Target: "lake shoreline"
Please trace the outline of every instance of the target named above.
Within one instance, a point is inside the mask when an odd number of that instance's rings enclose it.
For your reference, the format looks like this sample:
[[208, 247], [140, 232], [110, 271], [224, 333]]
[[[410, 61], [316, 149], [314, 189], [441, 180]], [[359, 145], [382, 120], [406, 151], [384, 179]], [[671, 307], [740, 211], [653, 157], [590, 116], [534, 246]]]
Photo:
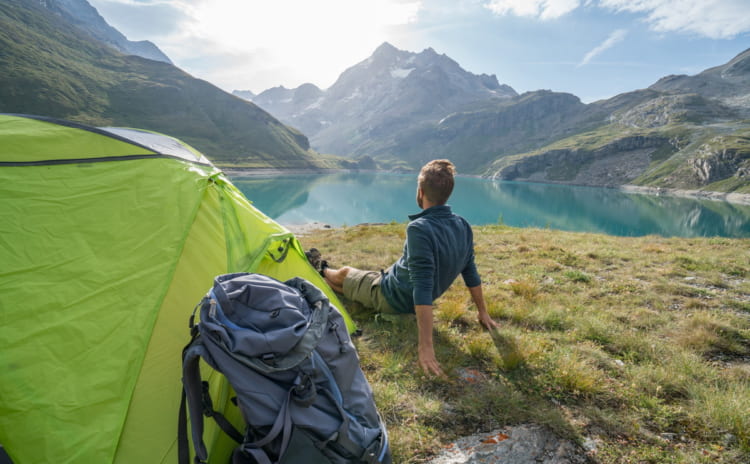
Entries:
[[[642, 194], [657, 196], [667, 196], [716, 201], [721, 201], [729, 203], [744, 205], [750, 205], [750, 194], [696, 190], [641, 186], [625, 184], [620, 186], [590, 186], [600, 188], [609, 188], [627, 193]], [[397, 172], [373, 170], [333, 169], [292, 169], [262, 168], [252, 169], [230, 168], [221, 170], [229, 177], [270, 177], [288, 175], [321, 174], [354, 173], [380, 173], [403, 174], [405, 172]], [[461, 177], [482, 178], [491, 179], [478, 175], [457, 174]], [[576, 184], [559, 183], [563, 185], [578, 185]]]

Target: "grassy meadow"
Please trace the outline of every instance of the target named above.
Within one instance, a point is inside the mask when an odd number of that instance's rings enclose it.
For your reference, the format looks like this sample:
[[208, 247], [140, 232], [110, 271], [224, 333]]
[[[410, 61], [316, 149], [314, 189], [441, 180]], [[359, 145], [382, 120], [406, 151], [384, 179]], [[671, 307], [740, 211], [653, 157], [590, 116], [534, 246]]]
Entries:
[[[547, 425], [560, 436], [588, 446], [592, 463], [750, 463], [750, 239], [637, 237], [631, 238], [536, 229], [520, 229], [500, 225], [475, 227], [475, 251], [490, 314], [502, 327], [492, 334], [479, 326], [471, 300], [460, 279], [435, 303], [435, 354], [450, 378], [441, 379], [421, 374], [416, 359], [416, 320], [407, 316], [390, 321], [370, 316], [350, 302], [344, 303], [364, 333], [355, 340], [364, 370], [374, 390], [378, 407], [386, 422], [396, 463], [422, 463], [456, 438], [509, 425], [529, 423]], [[304, 248], [317, 247], [334, 268], [345, 264], [364, 269], [384, 269], [399, 257], [403, 246], [405, 224], [352, 226], [318, 231], [298, 237]], [[475, 370], [475, 381], [460, 380], [459, 371], [466, 368]]]

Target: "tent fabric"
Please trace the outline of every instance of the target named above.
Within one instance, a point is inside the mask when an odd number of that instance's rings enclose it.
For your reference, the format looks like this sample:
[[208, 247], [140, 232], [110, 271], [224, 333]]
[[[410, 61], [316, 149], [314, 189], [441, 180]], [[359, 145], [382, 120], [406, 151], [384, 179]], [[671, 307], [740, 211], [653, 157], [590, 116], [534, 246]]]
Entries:
[[[16, 464], [50, 462], [153, 463], [176, 462], [176, 420], [180, 395], [181, 350], [188, 340], [188, 318], [217, 275], [232, 272], [259, 272], [283, 281], [298, 275], [318, 285], [344, 314], [350, 331], [356, 329], [337, 298], [307, 262], [300, 244], [289, 231], [257, 210], [223, 174], [194, 149], [168, 136], [130, 129], [98, 129], [50, 119], [0, 114], [0, 442]], [[204, 366], [216, 405], [237, 422], [239, 416], [229, 400], [232, 391], [223, 377]], [[232, 443], [209, 422], [205, 438], [213, 462], [227, 462]]]

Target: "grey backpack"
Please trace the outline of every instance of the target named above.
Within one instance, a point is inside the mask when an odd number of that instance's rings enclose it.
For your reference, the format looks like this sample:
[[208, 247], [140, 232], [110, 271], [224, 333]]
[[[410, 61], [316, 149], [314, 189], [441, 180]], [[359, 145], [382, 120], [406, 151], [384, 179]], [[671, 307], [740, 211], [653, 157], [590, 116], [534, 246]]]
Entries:
[[[370, 386], [361, 370], [358, 357], [342, 316], [319, 289], [304, 279], [294, 278], [284, 283], [260, 274], [238, 273], [217, 276], [212, 288], [198, 305], [200, 320], [196, 325], [194, 313], [190, 323], [193, 338], [183, 352], [183, 400], [181, 404], [178, 439], [181, 464], [189, 461], [186, 419], [186, 397], [196, 463], [204, 463], [208, 458], [203, 439], [203, 415], [213, 417], [222, 429], [239, 443], [233, 454], [232, 462], [266, 464], [319, 463], [334, 464], [353, 463], [390, 464], [391, 459], [386, 429], [377, 411]], [[235, 401], [245, 422], [245, 430], [241, 432], [212, 407], [207, 382], [201, 380], [199, 368], [200, 358], [225, 376], [236, 393]]]

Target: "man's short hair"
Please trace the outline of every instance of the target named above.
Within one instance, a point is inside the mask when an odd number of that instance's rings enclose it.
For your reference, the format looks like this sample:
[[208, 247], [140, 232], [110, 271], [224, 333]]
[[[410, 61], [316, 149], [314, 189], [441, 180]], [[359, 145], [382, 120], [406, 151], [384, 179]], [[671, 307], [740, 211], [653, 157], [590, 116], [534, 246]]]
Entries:
[[429, 201], [437, 205], [444, 205], [450, 196], [454, 187], [454, 177], [456, 173], [455, 166], [448, 159], [432, 160], [422, 167], [418, 177], [418, 184]]

